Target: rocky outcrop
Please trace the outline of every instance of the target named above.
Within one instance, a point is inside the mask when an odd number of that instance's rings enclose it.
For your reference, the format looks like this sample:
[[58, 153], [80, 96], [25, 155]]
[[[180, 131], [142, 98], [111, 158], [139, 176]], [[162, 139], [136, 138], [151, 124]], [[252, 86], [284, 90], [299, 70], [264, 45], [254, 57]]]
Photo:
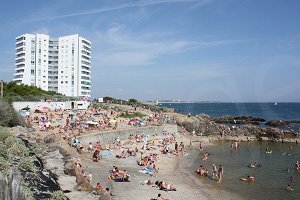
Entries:
[[8, 175], [5, 175], [0, 172], [0, 200], [26, 200], [26, 196], [23, 191], [22, 189], [21, 182], [20, 173], [16, 172], [14, 172], [11, 170]]
[[265, 120], [261, 118], [257, 117], [249, 116], [221, 116], [223, 117], [213, 118], [212, 120], [217, 123], [232, 124], [253, 124], [258, 125], [263, 122], [265, 122]]
[[274, 127], [281, 127], [286, 126], [293, 123], [295, 124], [300, 123], [300, 120], [271, 120], [267, 122], [266, 121], [266, 125]]
[[[235, 137], [246, 141], [255, 139], [258, 140], [262, 140], [265, 138], [272, 141], [288, 141], [293, 142], [300, 141], [296, 132], [292, 130], [282, 130], [278, 128], [265, 128], [256, 126], [254, 122], [258, 122], [259, 123], [264, 122], [264, 119], [249, 116], [235, 117], [226, 116], [218, 118], [218, 120], [209, 118], [208, 116], [193, 116], [189, 117], [184, 115], [178, 114], [172, 114], [178, 125], [184, 127], [188, 132], [192, 133], [194, 129], [197, 135], [206, 135], [211, 136], [212, 140], [216, 139], [227, 140], [235, 140]], [[234, 126], [225, 126], [218, 123], [222, 123], [227, 124], [234, 124]], [[231, 120], [236, 120], [236, 123], [231, 123]]]
[[51, 135], [47, 135], [44, 139], [44, 142], [47, 143], [54, 143], [56, 140], [56, 135], [54, 134], [49, 134]]

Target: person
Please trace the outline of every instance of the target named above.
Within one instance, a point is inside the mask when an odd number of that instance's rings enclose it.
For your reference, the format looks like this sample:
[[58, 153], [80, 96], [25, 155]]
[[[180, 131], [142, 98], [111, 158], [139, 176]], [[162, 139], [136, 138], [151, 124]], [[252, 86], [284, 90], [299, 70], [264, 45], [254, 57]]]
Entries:
[[163, 196], [159, 193], [157, 199], [158, 200], [168, 200], [168, 198], [161, 197]]
[[76, 135], [72, 141], [72, 145], [73, 147], [77, 147], [77, 146], [79, 142], [79, 141], [76, 137]]
[[296, 181], [295, 177], [291, 176], [289, 179], [290, 182], [295, 182]]
[[93, 162], [98, 162], [99, 158], [99, 151], [97, 150], [95, 150], [93, 154]]
[[82, 143], [78, 142], [77, 146], [77, 150], [79, 154], [81, 154], [83, 150], [83, 146]]
[[199, 147], [201, 152], [202, 151], [204, 150], [202, 143], [201, 141]]
[[241, 180], [250, 182], [254, 182], [254, 176], [249, 176], [248, 174], [247, 178], [242, 177]]
[[103, 187], [99, 184], [101, 183], [97, 183], [95, 187], [96, 190], [101, 190], [102, 188]]
[[257, 167], [257, 163], [255, 162], [248, 165], [250, 166], [248, 167], [252, 168], [256, 168]]
[[219, 177], [218, 183], [220, 183], [223, 177], [224, 173], [224, 169], [222, 165], [219, 165], [218, 173], [218, 177]]
[[180, 151], [183, 152], [184, 152], [184, 143], [182, 141], [180, 144]]
[[212, 173], [212, 178], [216, 178], [214, 177], [218, 178], [218, 173], [216, 165], [213, 163], [212, 166], [213, 166]]
[[268, 153], [269, 151], [268, 147], [266, 147], [265, 152]]
[[109, 200], [111, 198], [112, 194], [109, 188], [105, 188], [105, 190], [103, 190], [103, 196], [109, 197]]
[[176, 191], [176, 188], [170, 184], [163, 181], [156, 181], [155, 184], [160, 190], [169, 191]]
[[197, 170], [197, 173], [202, 176], [207, 176], [208, 174], [208, 170], [206, 169], [201, 165], [200, 166]]
[[294, 191], [294, 189], [290, 187], [292, 186], [288, 185], [287, 187], [287, 191]]
[[208, 154], [209, 153], [205, 152], [204, 157], [202, 160], [208, 160]]
[[295, 166], [296, 170], [300, 170], [300, 165], [299, 161], [296, 161]]
[[175, 142], [175, 152], [178, 153], [178, 144], [179, 143]]

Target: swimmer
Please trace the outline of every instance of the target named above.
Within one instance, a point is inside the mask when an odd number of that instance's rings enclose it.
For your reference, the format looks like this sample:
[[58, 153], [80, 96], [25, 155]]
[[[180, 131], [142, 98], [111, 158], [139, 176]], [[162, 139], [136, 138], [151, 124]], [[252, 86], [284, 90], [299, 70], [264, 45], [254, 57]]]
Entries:
[[242, 177], [241, 180], [243, 181], [254, 182], [254, 176], [249, 176], [248, 174], [247, 178]]
[[291, 176], [289, 179], [290, 182], [295, 182], [296, 181], [295, 177]]
[[290, 187], [292, 186], [288, 185], [287, 187], [287, 191], [294, 191], [294, 189]]
[[300, 165], [299, 161], [296, 161], [295, 166], [296, 170], [300, 170]]
[[208, 160], [208, 155], [207, 151], [204, 155], [204, 158], [201, 160]]
[[201, 152], [202, 151], [204, 150], [202, 143], [201, 141], [199, 147]]
[[250, 166], [248, 167], [252, 168], [256, 168], [257, 167], [257, 163], [255, 162], [248, 165]]

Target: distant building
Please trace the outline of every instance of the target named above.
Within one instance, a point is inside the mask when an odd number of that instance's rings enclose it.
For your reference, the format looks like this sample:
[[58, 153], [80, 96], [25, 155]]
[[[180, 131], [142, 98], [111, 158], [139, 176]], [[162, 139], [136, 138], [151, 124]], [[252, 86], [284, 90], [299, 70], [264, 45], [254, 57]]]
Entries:
[[68, 96], [79, 97], [91, 97], [91, 42], [84, 38], [78, 36], [78, 34], [68, 36], [60, 37], [56, 39], [49, 38], [49, 35], [39, 34], [24, 34], [16, 38], [16, 50], [15, 71], [13, 80], [18, 84], [23, 84], [35, 86], [47, 91], [54, 91]]

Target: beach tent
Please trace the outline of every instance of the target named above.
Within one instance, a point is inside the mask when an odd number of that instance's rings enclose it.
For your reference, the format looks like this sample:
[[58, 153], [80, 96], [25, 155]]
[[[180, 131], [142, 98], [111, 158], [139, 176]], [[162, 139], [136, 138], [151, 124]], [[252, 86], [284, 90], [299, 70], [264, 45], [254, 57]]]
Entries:
[[27, 106], [23, 108], [22, 107], [21, 111], [29, 111], [31, 109]]

